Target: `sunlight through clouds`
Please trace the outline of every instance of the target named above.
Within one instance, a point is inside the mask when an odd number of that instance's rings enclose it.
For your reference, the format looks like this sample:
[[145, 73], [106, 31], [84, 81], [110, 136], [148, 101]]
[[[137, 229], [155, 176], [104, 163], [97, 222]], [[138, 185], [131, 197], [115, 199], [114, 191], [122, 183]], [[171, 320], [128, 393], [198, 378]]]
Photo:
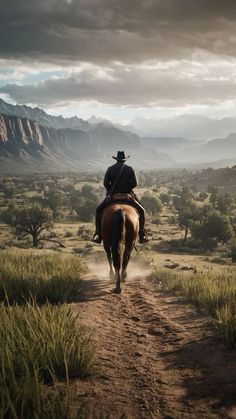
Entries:
[[196, 113], [207, 116], [223, 115], [228, 116], [235, 115], [236, 79], [236, 36], [235, 32], [236, 6], [232, 0], [219, 1], [201, 0], [171, 0], [167, 2], [152, 1], [120, 0], [114, 2], [106, 0], [51, 0], [33, 1], [18, 0], [13, 9], [7, 0], [3, 0], [0, 19], [0, 97], [7, 97], [10, 101], [41, 106], [56, 114], [59, 110], [64, 114], [75, 112], [79, 115], [89, 117], [96, 113], [109, 119], [120, 118], [120, 122], [130, 121], [144, 118], [158, 121], [176, 115]]

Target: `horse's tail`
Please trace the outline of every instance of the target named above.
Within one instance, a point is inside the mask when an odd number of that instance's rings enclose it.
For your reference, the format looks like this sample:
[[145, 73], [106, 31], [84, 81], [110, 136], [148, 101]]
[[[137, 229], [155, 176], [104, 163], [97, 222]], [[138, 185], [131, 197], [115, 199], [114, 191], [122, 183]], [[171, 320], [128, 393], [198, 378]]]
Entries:
[[118, 209], [114, 214], [113, 217], [113, 221], [112, 238], [111, 245], [112, 255], [113, 265], [115, 269], [120, 269], [121, 265], [122, 254], [122, 239], [124, 236], [124, 224], [125, 218], [124, 213], [122, 209]]

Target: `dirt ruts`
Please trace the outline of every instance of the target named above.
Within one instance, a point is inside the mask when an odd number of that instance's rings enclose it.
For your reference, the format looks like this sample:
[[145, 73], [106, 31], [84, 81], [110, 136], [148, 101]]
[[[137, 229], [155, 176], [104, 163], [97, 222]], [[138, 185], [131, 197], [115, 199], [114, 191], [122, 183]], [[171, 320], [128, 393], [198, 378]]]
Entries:
[[78, 383], [79, 392], [90, 398], [93, 411], [102, 418], [109, 414], [109, 418], [166, 418], [236, 418], [236, 355], [234, 351], [226, 347], [214, 333], [211, 321], [206, 315], [197, 312], [194, 308], [172, 296], [160, 292], [147, 272], [141, 271], [138, 275], [136, 267], [136, 275], [131, 275], [124, 287], [121, 295], [112, 294], [113, 285], [105, 278], [89, 273], [83, 282], [82, 299], [78, 304], [79, 316], [82, 321], [94, 327], [99, 367], [95, 376]]

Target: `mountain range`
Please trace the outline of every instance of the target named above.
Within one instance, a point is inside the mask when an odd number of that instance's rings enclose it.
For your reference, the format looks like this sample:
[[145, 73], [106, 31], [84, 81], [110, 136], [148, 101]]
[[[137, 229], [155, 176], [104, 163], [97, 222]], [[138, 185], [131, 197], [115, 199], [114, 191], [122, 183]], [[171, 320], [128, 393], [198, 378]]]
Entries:
[[71, 170], [92, 170], [103, 169], [112, 162], [110, 157], [120, 150], [124, 150], [132, 155], [137, 167], [148, 168], [155, 168], [157, 163], [160, 167], [172, 165], [173, 161], [169, 156], [154, 150], [144, 147], [139, 136], [134, 133], [123, 130], [113, 125], [98, 121], [95, 125], [76, 117], [72, 118], [67, 118], [52, 116], [38, 108], [32, 108], [27, 106], [11, 105], [1, 100], [0, 105], [0, 171], [12, 171], [13, 167], [18, 171], [44, 170], [48, 171]]
[[236, 164], [236, 133], [230, 133], [224, 138], [219, 138], [208, 141], [188, 139], [181, 137], [168, 137], [160, 136], [157, 129], [157, 136], [145, 137], [140, 137], [131, 126], [115, 125], [109, 121], [94, 117], [87, 121], [76, 117], [68, 118], [50, 115], [40, 108], [33, 108], [23, 105], [11, 105], [0, 99], [0, 172], [12, 172], [13, 168], [17, 171], [39, 171], [92, 170], [103, 169], [112, 162], [110, 157], [119, 150], [125, 150], [132, 158], [132, 164], [135, 168], [144, 169], [151, 169], [173, 167], [222, 167], [226, 165]]
[[177, 165], [181, 165], [185, 167], [202, 165], [204, 167], [222, 167], [226, 164], [235, 164], [236, 160], [236, 133], [231, 133], [223, 138], [219, 138], [208, 141], [207, 142], [198, 140], [186, 140], [185, 138], [177, 137], [151, 137], [143, 138], [142, 141], [146, 143], [147, 146], [152, 147], [159, 152], [162, 152], [167, 154], [174, 160]]
[[152, 119], [138, 118], [131, 121], [130, 126], [134, 127], [136, 133], [141, 136], [150, 137], [182, 137], [191, 140], [209, 141], [217, 137], [225, 138], [230, 132], [236, 132], [236, 117], [227, 117], [219, 119], [214, 118], [202, 115], [190, 114], [184, 114], [166, 118]]

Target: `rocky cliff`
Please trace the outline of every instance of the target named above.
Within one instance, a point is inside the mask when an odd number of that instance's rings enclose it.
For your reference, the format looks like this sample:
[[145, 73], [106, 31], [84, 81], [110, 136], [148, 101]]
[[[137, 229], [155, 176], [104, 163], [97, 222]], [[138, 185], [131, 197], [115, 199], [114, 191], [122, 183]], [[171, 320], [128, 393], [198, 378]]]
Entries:
[[[39, 170], [50, 171], [87, 169], [92, 170], [103, 169], [112, 162], [110, 157], [120, 150], [124, 150], [132, 156], [132, 164], [143, 169], [169, 166], [173, 164], [173, 160], [169, 156], [143, 144], [139, 136], [134, 133], [126, 131], [113, 125], [102, 122], [91, 124], [77, 118], [65, 118], [52, 116], [40, 109], [8, 104], [0, 99], [0, 172], [12, 171], [15, 169], [19, 171]], [[22, 117], [22, 115], [30, 115], [30, 117]]]
[[98, 126], [92, 128], [88, 131], [67, 128], [59, 129], [43, 126], [34, 121], [17, 116], [0, 114], [0, 150], [1, 166], [5, 167], [8, 161], [15, 161], [16, 165], [23, 164], [22, 169], [32, 168], [35, 169], [51, 170], [85, 169], [97, 169], [103, 167], [108, 157], [120, 148], [137, 151], [140, 147], [140, 138], [134, 134], [123, 132], [115, 128]]
[[46, 126], [56, 128], [66, 128], [77, 129], [85, 131], [89, 129], [90, 124], [82, 119], [75, 116], [70, 118], [65, 118], [61, 116], [54, 116], [47, 113], [44, 110], [37, 107], [33, 108], [29, 106], [23, 105], [13, 105], [6, 102], [0, 98], [0, 112], [1, 114], [17, 116], [35, 121], [42, 126]]
[[60, 155], [70, 153], [72, 149], [74, 152], [85, 152], [90, 150], [91, 144], [89, 134], [83, 131], [70, 129], [55, 129], [51, 127], [41, 126], [37, 122], [24, 118], [0, 114], [0, 150], [3, 151], [5, 150], [10, 152], [14, 156], [18, 155], [23, 150], [31, 155], [33, 150], [38, 150], [42, 152], [52, 152]]

